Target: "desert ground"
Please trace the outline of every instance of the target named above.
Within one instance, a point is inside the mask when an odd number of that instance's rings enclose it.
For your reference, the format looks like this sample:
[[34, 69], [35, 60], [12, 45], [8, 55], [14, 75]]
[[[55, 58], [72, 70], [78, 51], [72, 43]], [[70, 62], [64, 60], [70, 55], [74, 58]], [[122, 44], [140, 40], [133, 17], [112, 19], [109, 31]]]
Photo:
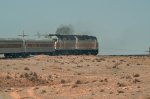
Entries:
[[79, 56], [55, 56], [37, 55], [39, 56], [34, 56], [26, 58], [20, 58], [10, 59], [0, 58], [0, 99], [150, 99], [150, 57], [148, 56], [92, 56], [87, 56], [83, 55]]

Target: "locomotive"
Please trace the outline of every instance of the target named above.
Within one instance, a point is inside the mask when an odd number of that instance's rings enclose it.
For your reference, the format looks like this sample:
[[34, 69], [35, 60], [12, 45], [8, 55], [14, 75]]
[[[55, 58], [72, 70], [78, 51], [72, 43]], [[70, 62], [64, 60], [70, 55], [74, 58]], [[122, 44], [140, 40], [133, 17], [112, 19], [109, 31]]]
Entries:
[[0, 54], [4, 54], [5, 57], [26, 57], [32, 55], [37, 55], [41, 54], [48, 55], [80, 55], [84, 54], [89, 55], [89, 54], [93, 55], [97, 55], [98, 53], [98, 42], [97, 38], [93, 36], [83, 35], [63, 35], [51, 34], [46, 37], [47, 38], [39, 39], [29, 39], [11, 38], [7, 39], [1, 38], [0, 41]]

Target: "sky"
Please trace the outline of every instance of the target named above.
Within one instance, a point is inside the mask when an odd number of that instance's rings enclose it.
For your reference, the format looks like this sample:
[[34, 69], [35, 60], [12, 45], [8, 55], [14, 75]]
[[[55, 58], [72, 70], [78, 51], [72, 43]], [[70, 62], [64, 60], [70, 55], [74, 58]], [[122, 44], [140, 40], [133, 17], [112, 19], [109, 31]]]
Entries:
[[33, 37], [38, 33], [43, 34], [55, 33], [56, 29], [61, 25], [72, 25], [77, 35], [78, 34], [85, 34], [92, 35], [97, 37], [99, 42], [99, 54], [104, 55], [111, 55], [142, 54], [147, 54], [148, 49], [150, 46], [150, 0], [0, 0], [0, 38], [9, 38], [13, 37], [17, 38], [19, 34], [21, 34], [23, 30], [28, 36]]

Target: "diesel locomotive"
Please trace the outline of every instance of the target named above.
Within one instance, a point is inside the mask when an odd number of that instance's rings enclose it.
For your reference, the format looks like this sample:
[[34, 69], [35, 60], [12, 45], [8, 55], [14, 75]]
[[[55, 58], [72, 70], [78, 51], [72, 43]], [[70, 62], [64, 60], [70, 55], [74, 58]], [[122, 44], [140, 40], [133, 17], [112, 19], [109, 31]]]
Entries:
[[88, 54], [97, 55], [98, 53], [98, 42], [97, 38], [93, 36], [83, 35], [63, 35], [51, 34], [46, 37], [47, 38], [37, 39], [21, 39], [17, 38], [17, 39], [12, 38], [8, 39], [1, 38], [0, 41], [0, 54], [4, 54], [5, 57], [26, 57], [32, 55], [37, 55], [41, 54], [48, 55], [79, 55], [83, 54], [90, 55]]

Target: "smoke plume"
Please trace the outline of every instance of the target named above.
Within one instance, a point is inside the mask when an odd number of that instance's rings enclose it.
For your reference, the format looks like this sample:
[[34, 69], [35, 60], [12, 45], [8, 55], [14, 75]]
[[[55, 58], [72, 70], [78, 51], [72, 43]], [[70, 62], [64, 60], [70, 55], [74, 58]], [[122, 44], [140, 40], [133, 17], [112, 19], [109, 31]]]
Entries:
[[56, 33], [57, 34], [65, 35], [69, 35], [74, 34], [74, 30], [72, 26], [73, 25], [61, 25], [61, 26], [57, 28]]

